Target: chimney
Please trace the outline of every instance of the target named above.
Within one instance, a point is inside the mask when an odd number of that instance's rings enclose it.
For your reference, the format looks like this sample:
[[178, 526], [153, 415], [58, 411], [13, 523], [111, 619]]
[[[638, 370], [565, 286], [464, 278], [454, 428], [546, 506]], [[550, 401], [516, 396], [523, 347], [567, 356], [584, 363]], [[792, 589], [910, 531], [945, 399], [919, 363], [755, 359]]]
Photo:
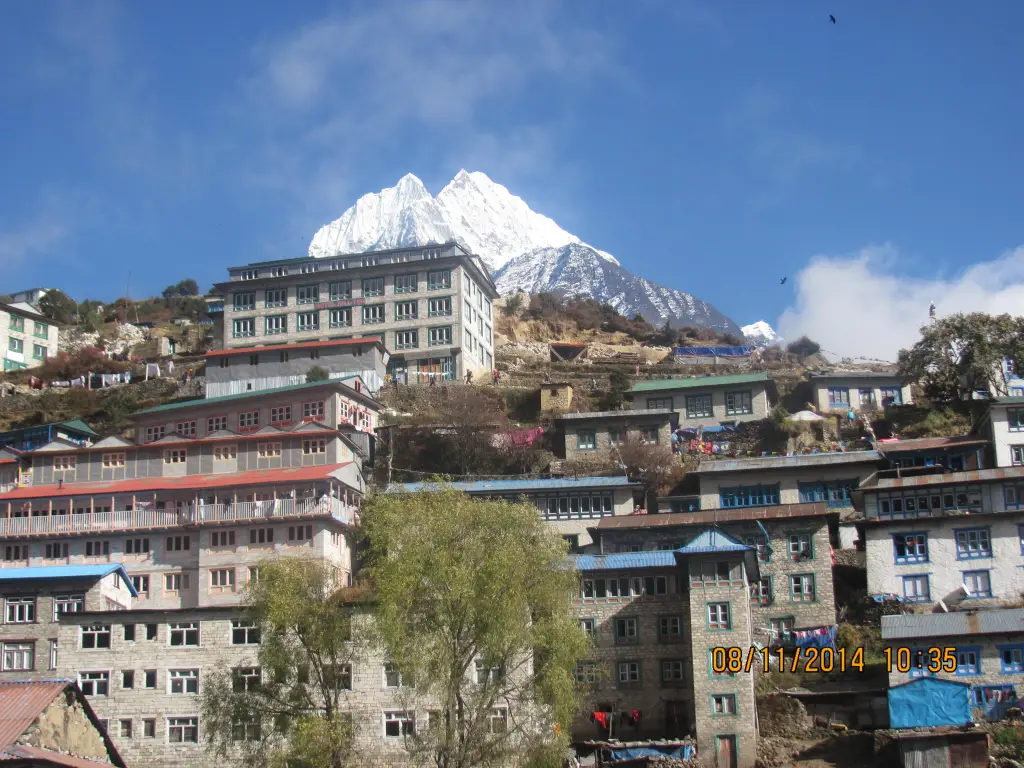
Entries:
[[63, 477], [62, 479], [61, 477], [58, 482], [58, 487], [59, 489], [63, 489], [64, 481]]

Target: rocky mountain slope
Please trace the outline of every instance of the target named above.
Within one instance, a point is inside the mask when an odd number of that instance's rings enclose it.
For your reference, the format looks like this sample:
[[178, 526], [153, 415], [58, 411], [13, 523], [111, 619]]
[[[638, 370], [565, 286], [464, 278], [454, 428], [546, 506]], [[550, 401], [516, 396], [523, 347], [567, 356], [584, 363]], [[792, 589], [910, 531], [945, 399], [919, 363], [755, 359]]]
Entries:
[[500, 291], [524, 289], [532, 293], [553, 292], [565, 295], [586, 295], [610, 304], [624, 314], [640, 314], [659, 325], [667, 320], [675, 327], [689, 325], [739, 333], [739, 326], [711, 305], [685, 292], [662, 286], [628, 272], [612, 255], [584, 243], [482, 173], [462, 171], [433, 198], [419, 179], [408, 173], [394, 187], [363, 196], [338, 219], [322, 227], [310, 241], [309, 255], [316, 257], [454, 241], [477, 253], [492, 270]]

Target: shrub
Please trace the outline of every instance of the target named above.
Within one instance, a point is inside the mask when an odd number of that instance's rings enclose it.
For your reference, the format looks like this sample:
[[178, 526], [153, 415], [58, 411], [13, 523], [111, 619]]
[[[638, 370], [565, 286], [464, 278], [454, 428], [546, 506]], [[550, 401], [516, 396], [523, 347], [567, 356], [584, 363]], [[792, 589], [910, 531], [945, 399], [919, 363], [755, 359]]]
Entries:
[[307, 383], [311, 383], [321, 381], [328, 381], [330, 378], [329, 372], [322, 366], [313, 366], [307, 371], [306, 380]]
[[130, 369], [129, 364], [109, 359], [98, 347], [86, 347], [71, 353], [62, 351], [49, 358], [32, 372], [45, 381], [65, 381], [77, 378], [88, 373], [117, 373]]
[[806, 336], [803, 336], [788, 344], [786, 348], [787, 352], [801, 357], [806, 357], [818, 353], [821, 349], [820, 345]]

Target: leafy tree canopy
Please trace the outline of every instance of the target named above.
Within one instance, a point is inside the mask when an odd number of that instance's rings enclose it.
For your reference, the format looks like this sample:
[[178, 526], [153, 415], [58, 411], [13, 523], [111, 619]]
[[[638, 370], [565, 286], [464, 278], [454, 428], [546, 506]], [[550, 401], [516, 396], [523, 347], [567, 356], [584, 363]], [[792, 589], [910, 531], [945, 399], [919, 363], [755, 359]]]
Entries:
[[816, 354], [821, 350], [820, 345], [806, 336], [802, 336], [787, 345], [786, 351], [799, 357], [805, 357]]
[[55, 289], [47, 292], [40, 300], [38, 306], [41, 313], [47, 317], [59, 323], [68, 324], [74, 322], [78, 307], [77, 303], [61, 291]]
[[321, 381], [327, 381], [330, 379], [330, 375], [326, 368], [316, 365], [309, 368], [306, 375], [306, 382], [311, 383]]
[[194, 279], [186, 278], [173, 285], [168, 286], [162, 293], [163, 298], [168, 299], [191, 296], [197, 296], [199, 292], [198, 284]]

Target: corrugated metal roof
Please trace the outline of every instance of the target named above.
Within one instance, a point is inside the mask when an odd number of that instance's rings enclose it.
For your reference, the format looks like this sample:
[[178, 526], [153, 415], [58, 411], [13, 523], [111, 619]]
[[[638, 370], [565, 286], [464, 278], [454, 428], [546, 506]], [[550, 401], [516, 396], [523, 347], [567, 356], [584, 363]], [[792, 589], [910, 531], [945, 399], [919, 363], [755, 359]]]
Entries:
[[584, 571], [607, 570], [620, 570], [640, 568], [667, 567], [676, 567], [675, 553], [671, 551], [646, 551], [644, 552], [621, 553], [602, 555], [574, 555], [577, 570]]
[[713, 460], [702, 460], [694, 472], [701, 473], [747, 471], [760, 471], [776, 469], [790, 469], [804, 467], [829, 466], [856, 463], [877, 463], [882, 458], [876, 450], [865, 450], [814, 454], [768, 457], [758, 457], [741, 459]]
[[48, 566], [35, 566], [16, 568], [0, 568], [0, 582], [9, 581], [32, 580], [48, 580], [82, 578], [102, 578], [118, 570], [134, 598], [138, 596], [128, 573], [122, 564], [115, 563], [105, 564]]
[[571, 413], [560, 414], [554, 421], [567, 420], [579, 420], [586, 419], [590, 420], [605, 419], [627, 419], [631, 417], [658, 416], [671, 416], [676, 412], [669, 409], [629, 409], [625, 410], [593, 412]]
[[356, 393], [353, 388], [347, 386], [338, 381], [316, 381], [282, 387], [202, 399], [195, 399], [183, 402], [165, 404], [137, 412], [134, 416], [139, 416], [191, 407], [213, 405], [256, 397], [269, 396], [319, 387], [331, 387], [337, 389], [344, 388], [346, 396], [352, 395], [361, 396], [373, 403], [377, 402], [363, 393]]
[[833, 379], [854, 378], [861, 379], [874, 378], [895, 379], [903, 381], [898, 372], [852, 371], [828, 371], [830, 372], [810, 373], [809, 379]]
[[[624, 476], [618, 477], [598, 477], [490, 480], [453, 482], [449, 484], [453, 489], [468, 493], [510, 493], [534, 490], [563, 490], [589, 488], [611, 488], [640, 486], [640, 483], [631, 482]], [[402, 484], [393, 484], [387, 488], [387, 493], [413, 493], [422, 490], [438, 490], [444, 486], [433, 482], [415, 482]]]
[[1002, 405], [1020, 405], [1024, 404], [1024, 397], [1018, 396], [1003, 396], [1005, 397], [1000, 397], [993, 400], [993, 404]]
[[766, 382], [770, 379], [765, 371], [756, 373], [738, 374], [715, 376], [708, 376], [689, 378], [680, 378], [653, 380], [639, 382], [632, 387], [631, 392], [644, 392], [730, 385], [758, 382]]
[[99, 435], [90, 426], [80, 419], [70, 420], [71, 421], [60, 422], [59, 425], [69, 429], [71, 429], [95, 436]]
[[903, 477], [879, 477], [875, 476], [865, 479], [860, 488], [864, 490], [875, 490], [906, 487], [923, 487], [997, 481], [1008, 479], [1019, 479], [1024, 477], [1024, 467], [1007, 467], [980, 470], [935, 472]]
[[882, 454], [951, 448], [974, 445], [987, 445], [988, 440], [972, 435], [964, 435], [952, 437], [933, 437], [899, 440], [891, 442], [883, 442], [875, 443]]
[[55, 497], [68, 497], [157, 491], [164, 490], [187, 490], [309, 481], [323, 479], [338, 469], [347, 466], [350, 462], [336, 464], [264, 470], [252, 470], [247, 472], [150, 478], [140, 478], [127, 480], [66, 484], [62, 487], [55, 485], [21, 487], [0, 494], [0, 502], [24, 499]]
[[676, 551], [680, 553], [695, 554], [718, 552], [749, 551], [753, 548], [743, 544], [720, 530], [706, 530], [698, 535], [691, 541]]
[[257, 354], [261, 352], [284, 351], [341, 346], [349, 346], [373, 344], [383, 347], [382, 340], [380, 336], [368, 336], [355, 339], [302, 342], [297, 343], [242, 347], [208, 351], [204, 357], [220, 357], [241, 354]]
[[883, 616], [881, 620], [881, 636], [885, 640], [966, 635], [997, 634], [1024, 634], [1024, 609], [989, 610], [958, 612]]
[[831, 509], [823, 502], [788, 504], [764, 507], [706, 510], [691, 512], [615, 516], [602, 518], [595, 528], [602, 531], [610, 529], [622, 529], [706, 525], [720, 522], [724, 523], [734, 521], [782, 519], [798, 517], [824, 516], [830, 514], [837, 514], [837, 510]]
[[74, 682], [66, 679], [50, 679], [46, 680], [0, 680], [0, 745], [6, 746], [14, 743], [57, 696]]
[[46, 766], [60, 766], [68, 768], [97, 768], [102, 765], [110, 768], [111, 763], [95, 761], [29, 746], [15, 745], [10, 745], [0, 750], [0, 762], [32, 761], [23, 764]]

